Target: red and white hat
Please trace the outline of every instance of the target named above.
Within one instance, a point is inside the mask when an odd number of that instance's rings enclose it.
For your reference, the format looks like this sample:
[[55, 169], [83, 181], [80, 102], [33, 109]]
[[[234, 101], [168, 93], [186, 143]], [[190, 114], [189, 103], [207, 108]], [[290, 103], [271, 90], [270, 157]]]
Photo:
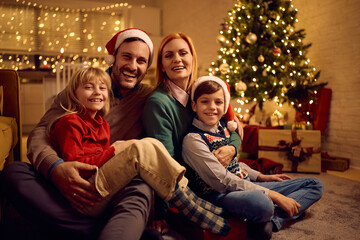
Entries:
[[230, 88], [227, 82], [226, 82], [219, 78], [215, 76], [204, 76], [199, 78], [194, 82], [194, 83], [191, 90], [191, 97], [192, 101], [194, 98], [194, 94], [197, 87], [202, 83], [208, 81], [213, 81], [219, 84], [223, 89], [224, 95], [225, 115], [225, 119], [227, 123], [227, 127], [230, 131], [234, 131], [237, 127], [237, 123], [234, 120], [235, 116], [230, 105]]
[[106, 44], [106, 48], [108, 52], [108, 54], [110, 54], [105, 57], [105, 61], [110, 67], [115, 61], [115, 57], [114, 55], [116, 51], [119, 47], [124, 41], [126, 39], [135, 37], [139, 38], [145, 42], [148, 46], [150, 51], [149, 62], [148, 66], [150, 66], [152, 62], [153, 50], [153, 44], [150, 38], [146, 32], [140, 29], [134, 28], [129, 28], [124, 30], [123, 30], [114, 35], [110, 41]]

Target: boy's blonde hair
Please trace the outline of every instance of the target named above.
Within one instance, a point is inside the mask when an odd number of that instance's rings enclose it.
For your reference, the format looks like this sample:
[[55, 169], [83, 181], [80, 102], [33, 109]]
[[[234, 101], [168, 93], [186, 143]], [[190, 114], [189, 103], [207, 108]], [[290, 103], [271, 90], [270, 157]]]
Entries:
[[61, 103], [61, 107], [65, 110], [65, 113], [49, 122], [48, 131], [50, 131], [51, 127], [55, 121], [64, 116], [72, 113], [81, 114], [85, 114], [86, 110], [85, 106], [77, 99], [76, 94], [76, 89], [81, 85], [85, 84], [89, 82], [100, 82], [105, 84], [107, 88], [110, 96], [106, 99], [104, 107], [97, 112], [102, 116], [105, 116], [109, 112], [111, 99], [112, 99], [111, 83], [111, 79], [108, 73], [103, 70], [99, 68], [91, 67], [84, 67], [74, 72], [72, 76], [65, 89], [66, 99], [65, 104]]

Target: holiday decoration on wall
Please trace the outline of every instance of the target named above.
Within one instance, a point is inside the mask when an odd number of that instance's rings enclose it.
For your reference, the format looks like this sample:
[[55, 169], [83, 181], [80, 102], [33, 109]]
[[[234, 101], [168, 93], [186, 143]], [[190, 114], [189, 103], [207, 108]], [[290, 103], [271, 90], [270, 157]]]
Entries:
[[[310, 61], [306, 56], [311, 44], [304, 43], [305, 29], [296, 29], [297, 11], [290, 0], [238, 0], [233, 9], [230, 10], [221, 25], [219, 39], [220, 50], [218, 52], [218, 59], [212, 63], [208, 72], [227, 81], [230, 85], [232, 97], [239, 98], [238, 102], [245, 103], [256, 102], [261, 109], [265, 101], [273, 100], [280, 106], [286, 102], [290, 103], [296, 110], [300, 109], [302, 103], [306, 101], [312, 104], [315, 100], [315, 93], [328, 83], [318, 83], [320, 71], [310, 65]], [[246, 84], [246, 89], [242, 86], [240, 82]]]

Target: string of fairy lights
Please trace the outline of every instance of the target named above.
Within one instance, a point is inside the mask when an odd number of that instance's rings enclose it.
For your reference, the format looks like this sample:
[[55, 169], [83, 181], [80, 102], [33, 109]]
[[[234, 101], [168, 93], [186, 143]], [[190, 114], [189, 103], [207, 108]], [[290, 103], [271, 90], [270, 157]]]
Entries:
[[71, 63], [86, 62], [92, 65], [105, 66], [104, 57], [107, 53], [104, 45], [115, 33], [124, 28], [124, 13], [133, 6], [127, 3], [119, 3], [96, 7], [88, 8], [69, 8], [49, 6], [30, 1], [20, 0], [14, 0], [14, 3], [0, 3], [0, 68], [8, 68], [16, 70], [25, 69], [48, 69], [54, 72], [58, 63]]

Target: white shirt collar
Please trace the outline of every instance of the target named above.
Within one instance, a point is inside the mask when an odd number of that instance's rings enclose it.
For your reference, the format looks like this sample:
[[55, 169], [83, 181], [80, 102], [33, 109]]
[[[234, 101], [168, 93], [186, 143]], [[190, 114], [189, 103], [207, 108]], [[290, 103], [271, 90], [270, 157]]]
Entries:
[[186, 107], [187, 103], [189, 99], [189, 94], [178, 86], [168, 79], [165, 79], [164, 84], [169, 88], [171, 93], [175, 99], [185, 107]]
[[219, 121], [216, 125], [214, 125], [210, 126], [201, 121], [196, 117], [193, 120], [193, 125], [198, 128], [202, 130], [207, 132], [218, 133], [224, 129], [222, 127]]

